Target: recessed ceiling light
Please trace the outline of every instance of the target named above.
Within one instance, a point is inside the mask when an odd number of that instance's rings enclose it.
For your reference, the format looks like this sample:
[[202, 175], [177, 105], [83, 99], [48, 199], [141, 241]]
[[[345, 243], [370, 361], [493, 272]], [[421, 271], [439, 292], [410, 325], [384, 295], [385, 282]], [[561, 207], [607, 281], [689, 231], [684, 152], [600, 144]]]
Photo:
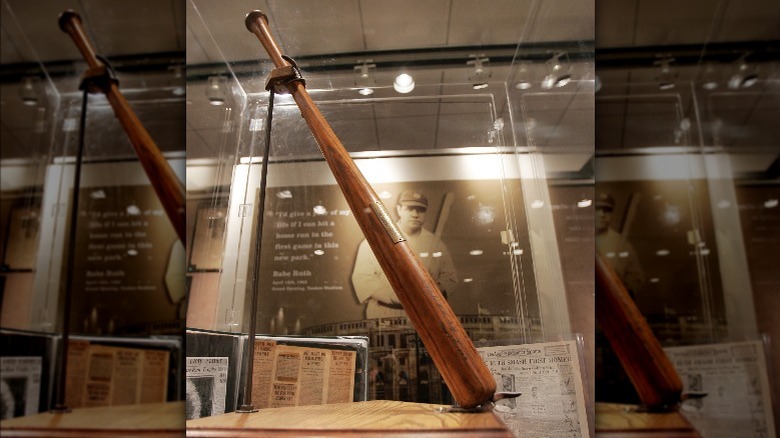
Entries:
[[395, 78], [393, 85], [394, 89], [399, 93], [405, 94], [411, 92], [415, 87], [415, 82], [412, 76], [406, 73], [402, 73]]
[[226, 97], [223, 87], [226, 81], [225, 78], [218, 76], [212, 76], [208, 77], [206, 89], [206, 96], [208, 100], [210, 105], [219, 106], [224, 105]]

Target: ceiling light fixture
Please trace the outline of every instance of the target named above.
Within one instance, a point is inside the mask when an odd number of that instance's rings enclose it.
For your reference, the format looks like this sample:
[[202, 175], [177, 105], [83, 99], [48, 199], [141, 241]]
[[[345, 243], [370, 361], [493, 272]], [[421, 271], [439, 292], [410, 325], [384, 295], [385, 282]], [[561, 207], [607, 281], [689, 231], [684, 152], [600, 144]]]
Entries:
[[476, 90], [483, 89], [488, 87], [488, 81], [491, 76], [491, 71], [485, 66], [489, 63], [489, 59], [483, 54], [470, 54], [469, 57], [474, 59], [467, 61], [467, 65], [474, 65], [474, 74], [468, 79], [472, 84], [472, 88]]
[[672, 90], [675, 86], [675, 81], [677, 74], [671, 67], [671, 63], [675, 61], [675, 58], [665, 57], [654, 62], [654, 65], [660, 65], [660, 74], [656, 77], [656, 81], [660, 90]]
[[373, 64], [371, 59], [367, 59], [365, 60], [358, 60], [358, 65], [354, 66], [355, 78], [355, 84], [358, 89], [358, 93], [365, 96], [373, 94], [376, 83], [374, 78], [374, 74], [376, 70], [376, 64]]
[[547, 61], [549, 65], [549, 73], [543, 78], [541, 86], [545, 89], [551, 89], [554, 87], [559, 88], [568, 84], [571, 80], [571, 66], [564, 68], [560, 58], [564, 56], [568, 59], [568, 55], [567, 52], [558, 52], [551, 59]]
[[728, 82], [728, 88], [733, 89], [749, 88], [757, 82], [758, 78], [757, 70], [747, 64], [746, 59], [749, 54], [744, 54], [736, 61], [737, 65], [735, 73], [730, 78]]
[[21, 89], [20, 94], [24, 106], [34, 106], [38, 105], [39, 97], [39, 79], [36, 77], [24, 77]]
[[715, 69], [713, 64], [708, 64], [705, 69], [702, 75], [701, 85], [703, 89], [711, 91], [717, 89], [719, 85], [717, 79]]
[[402, 73], [397, 76], [394, 81], [393, 86], [395, 90], [399, 93], [405, 94], [411, 92], [415, 86], [415, 82], [412, 76], [406, 73]]
[[185, 80], [184, 81], [183, 67], [180, 63], [171, 67], [171, 69], [173, 72], [173, 80], [171, 81], [173, 88], [171, 92], [177, 96], [182, 96], [186, 94], [186, 91], [184, 86]]
[[516, 89], [524, 90], [529, 89], [533, 86], [532, 81], [532, 77], [527, 67], [529, 63], [525, 62], [521, 62], [519, 66], [516, 77], [517, 77], [517, 81], [515, 85]]
[[212, 105], [219, 106], [224, 105], [226, 98], [223, 86], [227, 80], [221, 76], [209, 76], [208, 79], [206, 91], [206, 95], [210, 104]]

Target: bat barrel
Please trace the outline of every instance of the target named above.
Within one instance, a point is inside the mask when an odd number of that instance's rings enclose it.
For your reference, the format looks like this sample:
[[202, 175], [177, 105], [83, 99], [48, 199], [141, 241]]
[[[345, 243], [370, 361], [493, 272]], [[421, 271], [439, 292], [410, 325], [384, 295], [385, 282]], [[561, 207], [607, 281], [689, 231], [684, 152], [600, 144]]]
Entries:
[[604, 333], [637, 392], [643, 404], [652, 408], [663, 408], [679, 403], [682, 390], [682, 383], [676, 371], [646, 321], [615, 272], [601, 256], [597, 254], [595, 275], [598, 301], [596, 308], [598, 320], [603, 329]]

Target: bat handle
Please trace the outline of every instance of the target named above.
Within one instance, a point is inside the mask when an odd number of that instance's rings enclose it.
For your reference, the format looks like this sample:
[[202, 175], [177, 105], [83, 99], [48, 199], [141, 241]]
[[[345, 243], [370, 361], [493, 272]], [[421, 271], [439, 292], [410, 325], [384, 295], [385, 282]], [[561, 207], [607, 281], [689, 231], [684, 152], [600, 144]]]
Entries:
[[76, 12], [72, 10], [66, 10], [60, 14], [58, 21], [61, 30], [69, 35], [72, 39], [88, 65], [92, 68], [97, 67], [102, 65], [96, 54], [94, 47], [90, 43], [85, 34], [83, 29], [80, 15]]
[[254, 10], [247, 14], [245, 19], [245, 23], [248, 30], [255, 34], [265, 49], [274, 65], [278, 68], [284, 67], [291, 64], [284, 58], [284, 56], [273, 37], [268, 26], [268, 18], [264, 13], [258, 10]]

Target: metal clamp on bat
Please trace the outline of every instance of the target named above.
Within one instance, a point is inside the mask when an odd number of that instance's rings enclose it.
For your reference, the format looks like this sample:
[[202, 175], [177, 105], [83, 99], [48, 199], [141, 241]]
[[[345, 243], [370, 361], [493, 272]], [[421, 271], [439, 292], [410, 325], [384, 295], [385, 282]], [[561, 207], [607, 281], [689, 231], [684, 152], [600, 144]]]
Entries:
[[289, 90], [286, 85], [292, 82], [298, 81], [305, 86], [305, 80], [302, 76], [300, 71], [293, 59], [283, 54], [282, 58], [291, 64], [281, 67], [275, 68], [270, 72], [265, 85], [265, 89], [269, 91], [273, 91], [278, 94], [288, 94]]
[[94, 67], [90, 67], [83, 73], [79, 87], [80, 90], [86, 90], [90, 93], [104, 93], [110, 88], [111, 84], [118, 86], [119, 82], [115, 75], [114, 71], [108, 60], [101, 56], [97, 56], [95, 57], [104, 64]]
[[113, 84], [118, 86], [118, 81], [115, 76], [115, 73], [108, 60], [101, 56], [96, 55], [94, 49], [87, 39], [81, 26], [81, 18], [79, 14], [72, 10], [66, 10], [58, 17], [58, 24], [62, 31], [71, 34], [75, 41], [78, 48], [85, 57], [88, 67], [82, 76], [79, 88], [81, 90], [86, 90], [91, 93], [106, 92]]

